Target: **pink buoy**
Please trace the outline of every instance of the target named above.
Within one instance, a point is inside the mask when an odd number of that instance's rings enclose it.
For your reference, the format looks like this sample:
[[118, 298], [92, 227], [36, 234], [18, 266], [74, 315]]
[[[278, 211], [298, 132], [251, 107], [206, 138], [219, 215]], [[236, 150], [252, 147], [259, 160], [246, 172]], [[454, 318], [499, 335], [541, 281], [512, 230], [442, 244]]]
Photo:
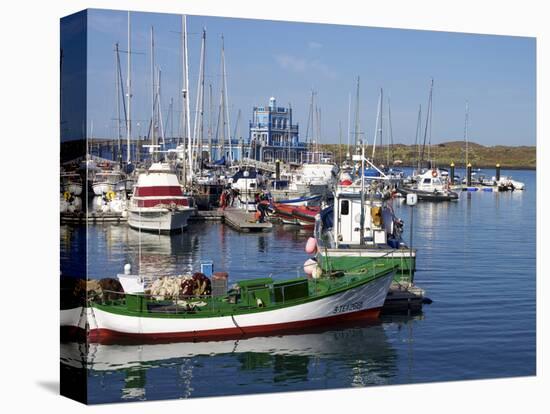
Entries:
[[344, 186], [348, 186], [352, 185], [352, 181], [349, 179], [345, 179], [341, 181], [340, 180], [340, 185]]
[[317, 262], [314, 260], [310, 258], [304, 262], [304, 264], [303, 268], [305, 273], [309, 276], [311, 276], [316, 268], [317, 266]]
[[313, 237], [309, 237], [306, 244], [305, 249], [306, 253], [311, 254], [315, 253], [317, 249], [317, 242], [315, 238]]

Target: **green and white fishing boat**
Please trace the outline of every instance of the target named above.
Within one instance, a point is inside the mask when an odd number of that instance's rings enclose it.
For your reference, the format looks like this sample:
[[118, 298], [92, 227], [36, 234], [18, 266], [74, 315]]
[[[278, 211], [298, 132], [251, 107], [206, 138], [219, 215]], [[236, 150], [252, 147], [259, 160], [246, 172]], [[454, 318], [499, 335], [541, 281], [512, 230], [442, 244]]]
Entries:
[[[328, 208], [323, 210], [317, 218], [314, 233], [317, 243], [317, 260], [325, 271], [344, 271], [366, 265], [373, 259], [396, 266], [396, 271], [394, 279], [395, 283], [408, 284], [412, 283], [415, 268], [416, 256], [416, 250], [408, 247], [402, 239], [403, 222], [395, 216], [391, 203], [391, 193], [375, 183], [371, 183], [362, 197], [360, 185], [354, 184], [346, 186], [339, 185], [334, 194], [334, 204]], [[361, 230], [361, 220], [363, 225]]]
[[377, 319], [383, 305], [394, 275], [396, 266], [388, 261], [370, 261], [369, 263], [344, 272], [316, 272], [315, 278], [302, 277], [284, 280], [275, 280], [271, 277], [239, 281], [228, 290], [221, 289], [216, 284], [212, 290], [206, 289], [207, 294], [182, 295], [183, 288], [171, 293], [164, 291], [153, 293], [144, 278], [127, 274], [119, 276], [124, 292], [103, 292], [103, 296], [88, 295], [88, 305], [80, 312], [76, 309], [63, 320], [77, 330], [86, 331], [90, 342], [111, 342], [115, 340], [207, 340], [288, 332], [346, 321]]

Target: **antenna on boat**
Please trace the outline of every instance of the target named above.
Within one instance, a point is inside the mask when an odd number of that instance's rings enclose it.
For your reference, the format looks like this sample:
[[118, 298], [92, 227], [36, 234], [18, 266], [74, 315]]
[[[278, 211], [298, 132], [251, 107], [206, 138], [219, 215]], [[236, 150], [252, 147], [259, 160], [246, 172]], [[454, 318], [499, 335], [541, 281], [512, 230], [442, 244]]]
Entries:
[[365, 174], [364, 170], [365, 166], [365, 149], [364, 144], [365, 143], [361, 142], [361, 199], [360, 222], [360, 245], [364, 247], [364, 234], [365, 212]]

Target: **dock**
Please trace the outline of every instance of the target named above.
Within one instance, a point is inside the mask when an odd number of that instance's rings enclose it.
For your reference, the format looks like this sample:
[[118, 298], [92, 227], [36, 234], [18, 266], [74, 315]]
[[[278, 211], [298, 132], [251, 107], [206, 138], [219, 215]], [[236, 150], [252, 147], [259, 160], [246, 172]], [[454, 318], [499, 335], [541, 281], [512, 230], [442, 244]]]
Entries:
[[242, 232], [265, 231], [270, 230], [273, 226], [271, 222], [263, 222], [261, 223], [256, 221], [253, 213], [247, 212], [240, 209], [232, 208], [228, 208], [220, 211], [223, 215], [223, 222], [234, 228], [236, 230]]
[[60, 218], [62, 223], [68, 223], [66, 222], [75, 223], [122, 223], [127, 221], [127, 217], [122, 215], [121, 213], [115, 213], [107, 212], [109, 213], [97, 212], [90, 212], [87, 214], [84, 212], [65, 212], [60, 214]]
[[483, 192], [499, 192], [499, 191], [498, 187], [494, 186], [462, 186], [462, 191], [470, 192], [474, 192], [478, 191]]

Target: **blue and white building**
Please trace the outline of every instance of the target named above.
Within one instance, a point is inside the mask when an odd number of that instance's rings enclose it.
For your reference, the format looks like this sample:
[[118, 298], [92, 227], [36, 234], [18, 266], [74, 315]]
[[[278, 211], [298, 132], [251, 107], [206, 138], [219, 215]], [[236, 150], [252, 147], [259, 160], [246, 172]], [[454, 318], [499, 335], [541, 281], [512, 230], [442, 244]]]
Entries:
[[271, 96], [268, 106], [257, 106], [253, 108], [253, 119], [249, 123], [249, 136], [247, 150], [245, 156], [261, 161], [269, 162], [277, 159], [287, 162], [300, 162], [302, 153], [306, 151], [306, 144], [299, 141], [299, 128], [298, 124], [293, 124], [292, 119], [292, 107], [278, 107], [275, 98]]

